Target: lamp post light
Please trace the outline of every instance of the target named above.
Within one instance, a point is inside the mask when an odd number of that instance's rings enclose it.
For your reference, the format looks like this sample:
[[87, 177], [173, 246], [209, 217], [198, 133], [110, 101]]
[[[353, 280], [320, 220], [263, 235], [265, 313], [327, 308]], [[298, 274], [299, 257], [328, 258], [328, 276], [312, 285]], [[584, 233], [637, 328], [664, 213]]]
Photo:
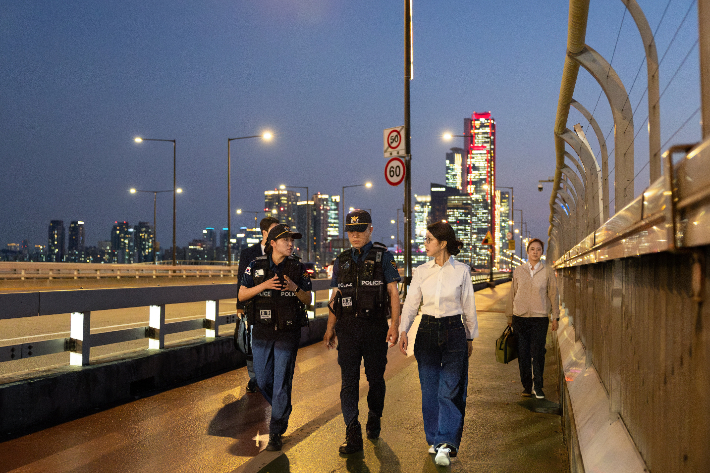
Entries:
[[[132, 187], [129, 192], [133, 194], [141, 192], [146, 193], [154, 193], [154, 208], [153, 231], [153, 242], [152, 249], [154, 264], [158, 264], [156, 253], [157, 231], [157, 194], [159, 193], [174, 192], [171, 190], [139, 190]], [[176, 190], [177, 194], [182, 192], [182, 188], [177, 188]]]
[[173, 218], [172, 252], [172, 265], [176, 266], [176, 196], [177, 192], [176, 179], [176, 140], [158, 139], [135, 137], [134, 140], [136, 143], [140, 143], [144, 141], [149, 141], [172, 142], [173, 144]]
[[227, 174], [228, 186], [228, 235], [227, 256], [227, 261], [229, 267], [232, 263], [231, 250], [231, 238], [232, 234], [231, 229], [231, 141], [256, 138], [261, 138], [267, 141], [271, 140], [273, 138], [273, 134], [267, 131], [260, 135], [256, 135], [233, 138], [228, 138], [228, 170]]
[[346, 214], [345, 209], [344, 192], [346, 188], [359, 187], [363, 187], [370, 188], [372, 187], [372, 183], [368, 181], [367, 183], [361, 184], [350, 185], [346, 186], [342, 186], [341, 199], [341, 204], [343, 211], [342, 221], [343, 223], [343, 235], [342, 233], [343, 243], [345, 240], [345, 218]]
[[306, 224], [306, 250], [308, 258], [307, 261], [311, 261], [311, 253], [310, 249], [311, 245], [310, 237], [311, 219], [310, 211], [309, 188], [306, 186], [288, 186], [283, 184], [278, 187], [282, 190], [286, 190], [284, 189], [289, 188], [306, 189], [306, 211], [307, 215]]

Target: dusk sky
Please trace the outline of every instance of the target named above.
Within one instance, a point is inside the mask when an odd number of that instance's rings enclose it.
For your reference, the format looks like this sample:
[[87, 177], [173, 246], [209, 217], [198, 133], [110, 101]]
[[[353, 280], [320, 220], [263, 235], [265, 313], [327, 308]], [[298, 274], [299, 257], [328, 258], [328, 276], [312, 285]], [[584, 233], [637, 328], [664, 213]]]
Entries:
[[[372, 181], [373, 188], [348, 188], [344, 204], [373, 210], [375, 239], [390, 244], [395, 228], [390, 222], [403, 202], [404, 186], [390, 187], [384, 180], [383, 129], [403, 125], [403, 1], [373, 0], [143, 1], [0, 1], [0, 248], [10, 243], [46, 244], [49, 220], [85, 221], [87, 246], [109, 238], [113, 221], [153, 222], [153, 195], [128, 193], [130, 188], [161, 190], [172, 188], [172, 143], [133, 143], [134, 136], [177, 140], [177, 183], [185, 192], [177, 196], [178, 246], [200, 237], [202, 228], [227, 226], [227, 138], [274, 132], [271, 143], [256, 139], [232, 141], [232, 209], [262, 210], [265, 190], [281, 185], [308, 186], [311, 193], [340, 194], [342, 187]], [[445, 152], [464, 141], [443, 142], [441, 133], [463, 134], [463, 120], [475, 112], [491, 112], [497, 123], [497, 185], [515, 188], [515, 209], [522, 209], [532, 235], [547, 240], [551, 184], [538, 193], [537, 183], [554, 175], [555, 162], [553, 130], [566, 47], [568, 2], [413, 0], [414, 78], [411, 84], [412, 194], [428, 194], [430, 183], [444, 183]], [[639, 1], [656, 36], [660, 68], [662, 151], [671, 145], [700, 141], [697, 30], [697, 5], [689, 0], [675, 1], [662, 1]], [[636, 196], [649, 184], [646, 79], [643, 47], [635, 25], [621, 1], [591, 3], [586, 43], [610, 60], [630, 92], [636, 130]], [[610, 107], [593, 78], [581, 68], [574, 98], [594, 113], [614, 149]], [[172, 236], [172, 198], [167, 192], [158, 196], [158, 240], [168, 249]], [[232, 216], [232, 228], [253, 223], [253, 213]], [[587, 121], [573, 110], [567, 127]], [[600, 149], [595, 139], [590, 139], [595, 154]]]

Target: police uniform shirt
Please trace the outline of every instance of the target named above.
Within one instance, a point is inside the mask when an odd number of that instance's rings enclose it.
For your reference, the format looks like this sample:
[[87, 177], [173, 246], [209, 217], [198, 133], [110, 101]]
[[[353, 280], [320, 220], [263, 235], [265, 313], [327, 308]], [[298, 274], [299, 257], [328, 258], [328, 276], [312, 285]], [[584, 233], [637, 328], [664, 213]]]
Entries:
[[[392, 282], [398, 282], [401, 280], [394, 257], [390, 251], [384, 251], [382, 259], [384, 278], [385, 285], [386, 285]], [[351, 248], [352, 259], [356, 262], [360, 262], [364, 259], [368, 252], [373, 246], [373, 242], [369, 242], [360, 250]], [[339, 258], [336, 257], [331, 282], [331, 287], [337, 288], [338, 286]]]
[[[299, 261], [298, 263], [299, 267], [300, 279], [293, 281], [300, 289], [307, 292], [312, 290], [312, 283], [304, 265]], [[253, 260], [247, 267], [242, 277], [241, 283], [244, 287], [251, 288], [255, 286], [253, 275], [253, 268], [257, 262], [257, 260]], [[269, 254], [267, 257], [269, 262], [270, 270], [281, 278], [283, 274], [284, 267], [286, 260], [285, 258], [279, 265], [275, 265]], [[253, 326], [257, 332], [261, 332], [262, 327], [258, 324]], [[270, 328], [265, 333], [273, 333], [274, 329]]]

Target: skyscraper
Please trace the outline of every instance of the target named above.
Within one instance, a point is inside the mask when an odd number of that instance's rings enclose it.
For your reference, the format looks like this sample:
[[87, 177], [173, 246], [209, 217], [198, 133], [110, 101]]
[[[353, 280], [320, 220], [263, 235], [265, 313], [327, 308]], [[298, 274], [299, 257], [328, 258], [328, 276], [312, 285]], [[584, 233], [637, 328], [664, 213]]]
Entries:
[[313, 200], [312, 231], [312, 237], [314, 260], [322, 265], [329, 264], [333, 258], [335, 251], [333, 247], [332, 242], [339, 239], [340, 220], [339, 215], [340, 195], [331, 196], [324, 194], [317, 193], [312, 196]]
[[85, 248], [85, 230], [83, 221], [71, 221], [69, 231], [68, 252], [67, 256], [68, 261], [76, 263], [77, 262], [82, 262], [83, 260]]
[[153, 256], [153, 227], [147, 222], [140, 222], [134, 229], [134, 247], [136, 251], [136, 261], [139, 263], [152, 262], [154, 261]]
[[132, 263], [134, 258], [135, 243], [133, 235], [134, 231], [126, 221], [120, 222], [116, 221], [111, 232], [111, 263], [127, 264]]
[[62, 220], [52, 220], [49, 225], [48, 230], [47, 259], [48, 262], [63, 262], [65, 253], [65, 229]]
[[300, 195], [298, 192], [287, 190], [270, 190], [265, 192], [265, 204], [264, 209], [266, 214], [278, 219], [280, 223], [296, 228], [297, 219], [296, 210]]
[[460, 191], [464, 190], [463, 189], [466, 173], [465, 159], [466, 151], [461, 148], [453, 147], [446, 155], [446, 186], [458, 189]]
[[490, 112], [482, 113], [473, 112], [472, 117], [464, 120], [464, 135], [466, 135], [467, 153], [466, 162], [465, 193], [474, 197], [471, 235], [476, 244], [474, 248], [474, 264], [478, 267], [485, 267], [489, 258], [488, 247], [480, 244], [488, 231], [496, 232], [491, 223], [495, 213], [495, 174], [496, 126]]

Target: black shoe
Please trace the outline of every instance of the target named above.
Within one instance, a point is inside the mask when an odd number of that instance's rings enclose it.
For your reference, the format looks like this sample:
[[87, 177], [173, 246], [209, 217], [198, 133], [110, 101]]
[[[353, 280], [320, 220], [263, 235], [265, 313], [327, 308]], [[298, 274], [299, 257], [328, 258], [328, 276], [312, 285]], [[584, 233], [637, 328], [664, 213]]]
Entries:
[[346, 428], [346, 440], [339, 448], [339, 452], [342, 454], [347, 455], [359, 452], [363, 450], [363, 443], [361, 425], [357, 419], [352, 422]]
[[246, 387], [246, 392], [249, 393], [254, 393], [258, 392], [258, 387], [257, 383], [255, 379], [250, 379]]
[[532, 396], [531, 389], [529, 388], [524, 388], [522, 392], [521, 391], [521, 396], [524, 397], [530, 397]]
[[366, 426], [366, 432], [367, 438], [373, 440], [379, 438], [381, 430], [381, 425], [380, 418], [376, 416], [369, 416]]
[[265, 449], [265, 450], [270, 451], [281, 451], [283, 442], [282, 440], [282, 436], [279, 434], [269, 434], [269, 441]]
[[542, 389], [543, 388], [533, 388], [532, 394], [538, 399], [544, 399], [545, 397], [545, 395]]

